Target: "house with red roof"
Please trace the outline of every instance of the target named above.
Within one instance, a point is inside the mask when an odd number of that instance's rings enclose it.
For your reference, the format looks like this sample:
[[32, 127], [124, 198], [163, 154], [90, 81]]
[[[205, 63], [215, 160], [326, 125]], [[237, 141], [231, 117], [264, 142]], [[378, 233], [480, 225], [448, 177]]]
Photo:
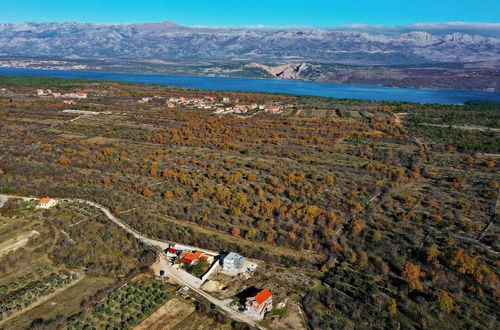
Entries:
[[207, 261], [210, 265], [214, 260], [214, 256], [208, 254], [202, 251], [183, 251], [179, 256], [179, 257], [184, 263], [191, 264], [195, 264], [197, 263], [199, 259], [203, 259]]
[[178, 254], [178, 250], [173, 248], [169, 248], [165, 250], [166, 255], [172, 257], [177, 255]]
[[245, 306], [247, 311], [259, 317], [259, 318], [263, 318], [266, 312], [272, 311], [272, 293], [268, 289], [264, 289], [260, 291], [254, 296], [250, 297], [249, 296], [246, 300]]
[[57, 204], [57, 200], [50, 198], [47, 197], [45, 198], [40, 199], [39, 204], [38, 202], [37, 208], [48, 209], [56, 205]]
[[265, 106], [265, 110], [266, 112], [275, 113], [280, 113], [281, 111], [281, 107], [276, 105], [271, 105], [269, 106]]

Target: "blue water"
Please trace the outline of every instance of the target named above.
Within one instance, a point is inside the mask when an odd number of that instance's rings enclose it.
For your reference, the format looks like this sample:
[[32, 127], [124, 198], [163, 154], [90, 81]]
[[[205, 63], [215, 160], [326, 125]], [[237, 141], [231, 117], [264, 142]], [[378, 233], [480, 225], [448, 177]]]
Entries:
[[159, 75], [116, 73], [52, 70], [5, 68], [0, 68], [0, 74], [31, 76], [39, 76], [65, 78], [84, 78], [89, 79], [133, 82], [212, 90], [258, 92], [281, 93], [367, 100], [392, 101], [401, 101], [423, 103], [459, 104], [469, 100], [489, 100], [500, 101], [500, 92], [468, 91], [464, 90], [394, 88], [380, 86], [309, 82], [290, 80], [267, 80], [243, 78], [224, 78], [170, 75]]

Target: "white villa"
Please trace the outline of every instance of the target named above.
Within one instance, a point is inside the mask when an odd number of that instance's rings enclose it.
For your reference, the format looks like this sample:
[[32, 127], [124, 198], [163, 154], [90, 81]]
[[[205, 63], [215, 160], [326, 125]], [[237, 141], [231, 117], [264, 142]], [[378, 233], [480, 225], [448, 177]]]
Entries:
[[222, 271], [229, 273], [237, 273], [241, 268], [243, 264], [244, 258], [243, 256], [237, 253], [231, 252], [225, 256], [222, 260]]
[[56, 205], [57, 204], [57, 200], [51, 198], [45, 197], [47, 198], [42, 198], [39, 202], [37, 206], [37, 208], [48, 209]]

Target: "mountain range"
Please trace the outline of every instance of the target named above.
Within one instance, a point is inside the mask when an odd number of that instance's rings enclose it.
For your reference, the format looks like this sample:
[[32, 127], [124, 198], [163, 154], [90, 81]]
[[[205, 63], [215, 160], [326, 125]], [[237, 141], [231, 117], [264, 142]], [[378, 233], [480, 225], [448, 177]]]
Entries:
[[[394, 29], [375, 29], [371, 34], [366, 26], [359, 27], [360, 31], [356, 31], [355, 27], [334, 29], [290, 28], [224, 28], [186, 27], [170, 22], [130, 24], [52, 23], [34, 23], [0, 24], [0, 54], [6, 56], [81, 58], [151, 59], [178, 62], [196, 62], [219, 61], [294, 63], [305, 61], [359, 65], [384, 65], [452, 62], [458, 63], [500, 59], [500, 39], [496, 36], [473, 34], [456, 32], [436, 34], [425, 31], [425, 27], [419, 26], [422, 30], [402, 33], [395, 33]], [[437, 29], [432, 31], [447, 31]]]

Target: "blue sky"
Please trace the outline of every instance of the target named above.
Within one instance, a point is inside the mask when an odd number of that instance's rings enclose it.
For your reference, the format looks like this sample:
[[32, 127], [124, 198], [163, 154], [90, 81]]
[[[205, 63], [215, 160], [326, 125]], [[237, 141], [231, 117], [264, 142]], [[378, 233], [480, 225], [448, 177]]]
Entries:
[[341, 0], [172, 0], [2, 0], [0, 6], [0, 22], [13, 23], [28, 21], [38, 22], [57, 21], [115, 23], [158, 22], [168, 20], [187, 26], [201, 25], [206, 26], [244, 26], [255, 25], [282, 26], [299, 25], [317, 27], [324, 27], [358, 23], [388, 25], [403, 25], [415, 23], [460, 21], [467, 22], [487, 22], [496, 23], [500, 22], [500, 0]]

